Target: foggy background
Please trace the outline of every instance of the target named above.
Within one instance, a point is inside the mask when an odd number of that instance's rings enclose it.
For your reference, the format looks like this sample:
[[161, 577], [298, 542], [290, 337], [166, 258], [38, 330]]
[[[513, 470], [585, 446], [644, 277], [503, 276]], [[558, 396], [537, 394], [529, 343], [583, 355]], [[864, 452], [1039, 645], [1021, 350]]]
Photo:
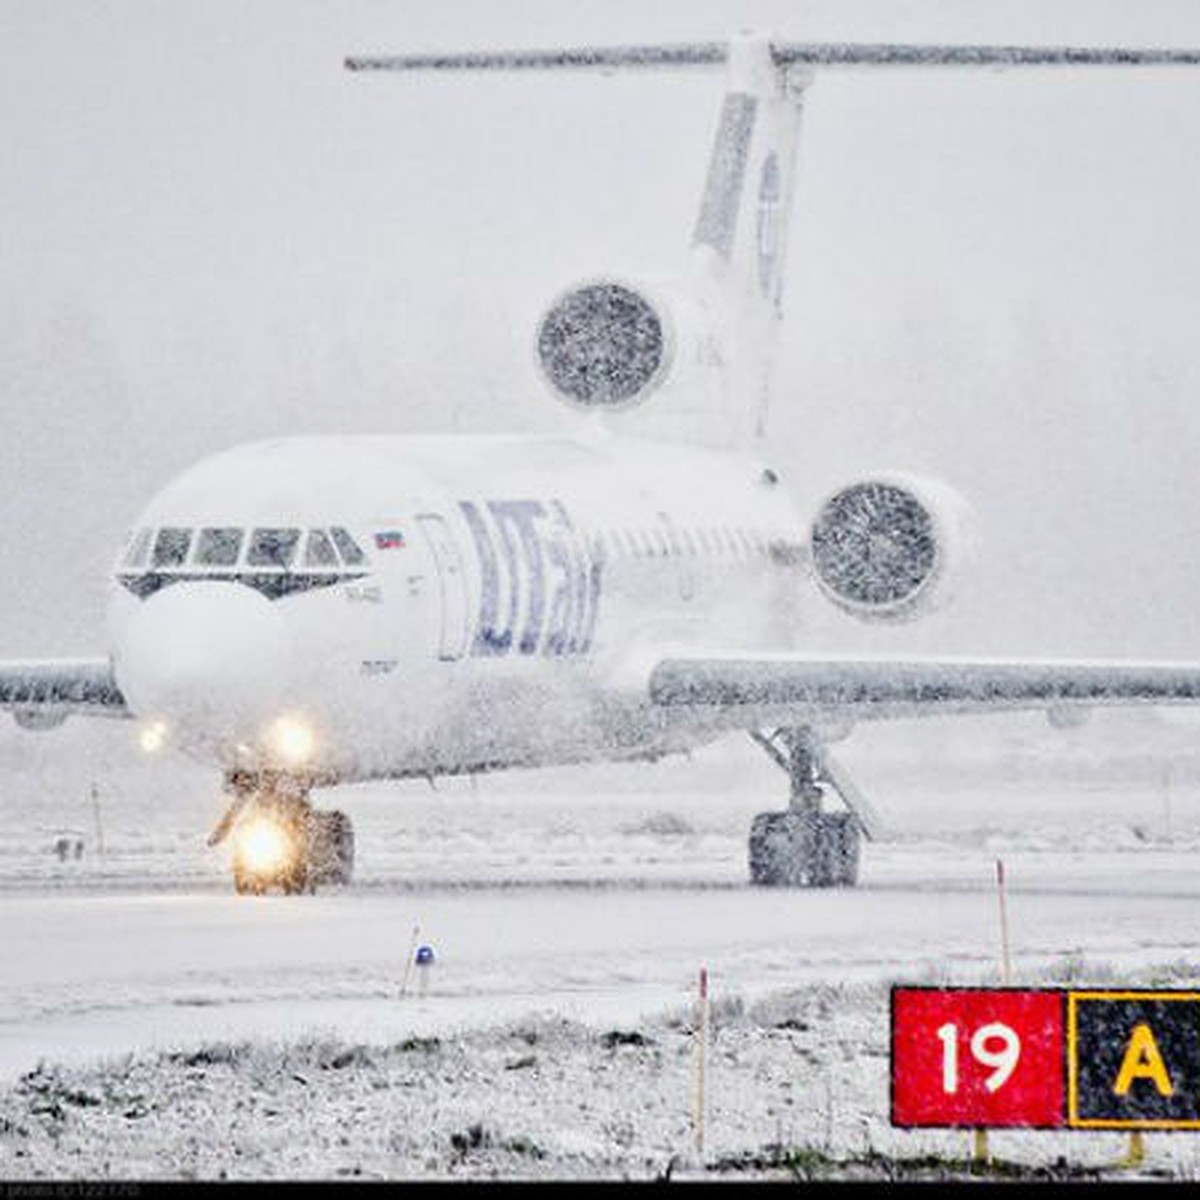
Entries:
[[[105, 580], [122, 537], [149, 496], [194, 459], [247, 439], [290, 433], [570, 430], [575, 418], [534, 379], [531, 338], [539, 308], [570, 279], [599, 271], [683, 272], [723, 84], [715, 73], [446, 77], [347, 74], [346, 53], [717, 38], [746, 26], [797, 39], [1200, 45], [1200, 8], [1188, 1], [1127, 3], [691, 0], [687, 3], [410, 3], [399, 0], [238, 0], [94, 2], [0, 1], [0, 505], [0, 656], [103, 654]], [[911, 627], [863, 628], [811, 595], [814, 649], [1200, 658], [1194, 476], [1200, 464], [1200, 345], [1194, 331], [1200, 275], [1200, 69], [1076, 72], [917, 71], [824, 73], [809, 92], [785, 293], [787, 319], [774, 414], [774, 458], [806, 508], [837, 484], [879, 467], [943, 476], [974, 503], [982, 537], [976, 573], [953, 607]]]

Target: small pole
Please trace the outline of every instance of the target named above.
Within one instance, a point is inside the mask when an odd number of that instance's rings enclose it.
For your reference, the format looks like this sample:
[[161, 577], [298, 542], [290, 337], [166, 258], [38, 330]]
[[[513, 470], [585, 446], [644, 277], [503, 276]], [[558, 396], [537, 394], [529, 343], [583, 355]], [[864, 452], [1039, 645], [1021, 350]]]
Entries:
[[405, 965], [405, 969], [400, 992], [402, 999], [406, 994], [410, 974], [413, 964], [415, 947], [419, 936], [419, 925], [414, 925], [412, 931], [410, 942], [406, 956]]
[[696, 1151], [698, 1155], [703, 1156], [704, 1145], [706, 1109], [705, 1096], [705, 1074], [708, 1033], [708, 975], [707, 968], [701, 968], [699, 975], [699, 986], [695, 1041], [695, 1086], [693, 1119], [696, 1139]]
[[[996, 862], [996, 875], [999, 915], [1001, 959], [1000, 963], [1002, 984], [1006, 987], [1011, 984], [1011, 958], [1006, 903], [1005, 871], [1003, 861], [997, 857]], [[974, 1131], [973, 1159], [978, 1164], [985, 1164], [990, 1156], [987, 1129], [979, 1128]]]
[[1139, 1130], [1135, 1130], [1130, 1133], [1129, 1149], [1127, 1157], [1122, 1161], [1121, 1165], [1127, 1167], [1136, 1167], [1143, 1164], [1145, 1156], [1144, 1134]]
[[1001, 950], [1001, 964], [1002, 982], [1007, 987], [1011, 982], [1011, 966], [1008, 923], [1007, 919], [1004, 863], [997, 857], [996, 862], [1000, 928]]
[[97, 840], [97, 849], [100, 859], [104, 858], [105, 854], [99, 797], [99, 788], [94, 780], [90, 788], [90, 794]]
[[976, 1128], [974, 1132], [973, 1158], [976, 1164], [986, 1164], [990, 1156], [988, 1140], [988, 1130], [984, 1128]]
[[1163, 790], [1165, 825], [1165, 837], [1168, 842], [1172, 840], [1171, 794], [1173, 774], [1173, 764], [1169, 763], [1164, 766]]
[[418, 984], [417, 990], [420, 997], [424, 998], [428, 992], [430, 974], [435, 958], [433, 946], [422, 944], [417, 947], [413, 957], [416, 965]]

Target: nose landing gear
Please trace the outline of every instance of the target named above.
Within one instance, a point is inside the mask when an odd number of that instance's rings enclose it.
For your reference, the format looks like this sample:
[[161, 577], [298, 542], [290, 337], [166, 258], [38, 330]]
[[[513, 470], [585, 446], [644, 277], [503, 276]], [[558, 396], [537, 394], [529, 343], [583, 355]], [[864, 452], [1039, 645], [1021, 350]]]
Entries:
[[349, 883], [354, 869], [354, 836], [351, 821], [344, 812], [313, 809], [306, 783], [287, 777], [248, 777], [243, 774], [230, 777], [229, 786], [235, 799], [208, 841], [213, 846], [231, 835], [234, 839], [233, 870], [235, 892], [261, 894], [276, 886], [286, 894], [316, 891], [318, 886]]

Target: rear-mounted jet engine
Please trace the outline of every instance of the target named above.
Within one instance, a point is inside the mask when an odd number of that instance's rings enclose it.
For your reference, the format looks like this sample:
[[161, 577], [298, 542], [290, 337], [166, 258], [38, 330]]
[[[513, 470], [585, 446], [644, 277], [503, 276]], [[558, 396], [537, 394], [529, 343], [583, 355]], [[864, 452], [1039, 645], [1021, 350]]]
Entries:
[[835, 493], [821, 506], [810, 533], [811, 556], [816, 578], [823, 592], [844, 611], [866, 621], [895, 622], [917, 618], [946, 602], [972, 554], [974, 541], [971, 512], [955, 491], [941, 482], [891, 473], [851, 484]]
[[607, 278], [599, 278], [572, 285], [552, 302], [538, 321], [535, 349], [540, 371], [555, 394], [576, 409], [613, 411], [629, 408], [641, 402], [674, 374], [678, 359], [678, 302], [669, 303], [655, 287]]

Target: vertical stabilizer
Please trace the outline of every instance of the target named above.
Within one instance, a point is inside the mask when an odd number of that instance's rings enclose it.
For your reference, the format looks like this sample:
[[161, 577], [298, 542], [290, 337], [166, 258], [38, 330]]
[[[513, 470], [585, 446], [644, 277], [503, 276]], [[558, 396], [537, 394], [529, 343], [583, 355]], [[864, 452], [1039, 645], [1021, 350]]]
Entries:
[[783, 274], [803, 101], [812, 73], [805, 65], [776, 62], [769, 37], [744, 34], [730, 41], [727, 62], [727, 81], [693, 239], [698, 284], [713, 318], [723, 366], [722, 403], [728, 442], [747, 449], [765, 435], [772, 373], [782, 314]]

